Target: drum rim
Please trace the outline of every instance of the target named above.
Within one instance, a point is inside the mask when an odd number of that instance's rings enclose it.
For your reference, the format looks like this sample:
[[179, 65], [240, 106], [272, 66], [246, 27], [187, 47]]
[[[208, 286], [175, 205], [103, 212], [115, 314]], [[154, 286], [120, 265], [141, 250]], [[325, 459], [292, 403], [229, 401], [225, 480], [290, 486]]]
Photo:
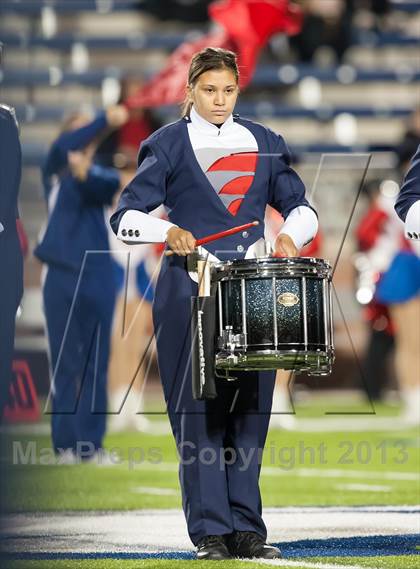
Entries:
[[332, 266], [327, 260], [321, 258], [311, 257], [275, 257], [268, 256], [249, 259], [236, 259], [218, 262], [213, 265], [213, 267], [216, 271], [221, 270], [233, 269], [231, 270], [250, 268], [254, 266], [261, 266], [265, 264], [271, 267], [279, 266], [283, 265], [295, 268], [314, 268], [318, 266], [323, 269], [331, 270]]
[[[293, 348], [285, 350], [269, 350], [271, 349], [263, 350], [255, 350], [249, 349], [243, 352], [239, 349], [232, 352], [235, 356], [245, 357], [248, 355], [252, 356], [256, 355], [260, 356], [270, 356], [290, 354], [299, 355], [319, 355], [334, 356], [335, 350], [332, 344], [324, 344], [325, 349], [298, 350]], [[220, 350], [216, 353], [216, 357], [225, 357], [225, 354], [230, 354], [231, 352]], [[302, 346], [302, 343], [298, 344]]]
[[[221, 353], [216, 353], [216, 369], [221, 370], [227, 370], [232, 372], [245, 370], [245, 365], [250, 370], [257, 371], [282, 369], [293, 370], [298, 373], [302, 372], [319, 373], [323, 375], [328, 369], [330, 374], [335, 360], [335, 351], [332, 346], [324, 350], [279, 350], [274, 351], [270, 350], [257, 351], [253, 351], [249, 354], [245, 353], [232, 353], [241, 360], [239, 364], [231, 364], [227, 361], [229, 354]], [[298, 356], [300, 361], [296, 363], [296, 368], [264, 367], [270, 363], [269, 359], [274, 355], [279, 355], [279, 363], [286, 363], [281, 361], [282, 356]], [[261, 358], [259, 367], [246, 356], [260, 356]], [[312, 361], [307, 361], [307, 359], [317, 358], [319, 363], [319, 358], [322, 358], [321, 365], [317, 365]], [[302, 361], [302, 356], [305, 361]]]

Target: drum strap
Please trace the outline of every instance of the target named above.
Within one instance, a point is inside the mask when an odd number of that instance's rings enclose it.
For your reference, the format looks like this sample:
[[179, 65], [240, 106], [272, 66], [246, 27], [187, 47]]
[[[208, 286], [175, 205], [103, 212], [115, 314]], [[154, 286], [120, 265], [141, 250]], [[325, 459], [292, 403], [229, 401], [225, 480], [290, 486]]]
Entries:
[[191, 297], [191, 308], [192, 312], [191, 325], [191, 339], [192, 343], [191, 350], [192, 384], [192, 390], [193, 398], [197, 400], [212, 399], [216, 398], [217, 394], [215, 380], [215, 353], [214, 348], [215, 340], [216, 318], [216, 300], [215, 296], [207, 296], [203, 297]]

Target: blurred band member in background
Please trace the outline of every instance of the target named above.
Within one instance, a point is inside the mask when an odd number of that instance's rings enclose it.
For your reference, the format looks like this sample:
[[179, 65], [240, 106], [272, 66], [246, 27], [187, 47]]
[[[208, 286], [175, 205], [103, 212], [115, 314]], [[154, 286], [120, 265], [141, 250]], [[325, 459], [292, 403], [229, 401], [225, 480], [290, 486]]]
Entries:
[[[129, 246], [116, 239], [114, 234], [110, 229], [109, 236], [112, 263], [117, 284], [117, 295], [112, 333], [108, 389], [110, 417], [108, 427], [111, 431], [120, 431], [127, 428], [133, 428], [138, 431], [148, 431], [150, 424], [143, 412], [144, 378], [146, 352], [150, 347], [150, 339], [153, 333], [151, 304], [153, 300], [153, 289], [151, 278], [158, 260], [153, 246], [141, 248]], [[150, 110], [141, 108], [130, 108], [128, 120], [120, 127], [111, 131], [99, 144], [95, 157], [101, 165], [120, 169], [120, 174], [128, 183], [135, 175], [139, 145], [162, 125]], [[143, 85], [142, 77], [135, 75], [128, 75], [122, 78], [119, 103], [123, 104], [140, 90]]]
[[[52, 401], [52, 442], [56, 452], [67, 452], [70, 463], [100, 452], [105, 431], [107, 406], [106, 389], [109, 354], [110, 335], [115, 299], [115, 285], [109, 251], [108, 233], [105, 221], [105, 207], [111, 204], [120, 187], [120, 176], [117, 170], [96, 165], [93, 161], [99, 137], [112, 128], [118, 128], [127, 121], [128, 111], [122, 106], [113, 106], [102, 112], [91, 122], [81, 115], [73, 117], [68, 130], [62, 133], [52, 145], [42, 171], [48, 210], [48, 224], [34, 254], [48, 267], [43, 283], [43, 298], [47, 329], [52, 377], [51, 391]], [[85, 448], [80, 447], [83, 440]]]
[[419, 160], [417, 153], [406, 176], [395, 207], [401, 217], [405, 219], [405, 235], [404, 227], [393, 211], [391, 216], [393, 224], [399, 226], [399, 247], [395, 254], [389, 267], [378, 284], [376, 296], [379, 301], [388, 305], [392, 319], [395, 325], [396, 355], [396, 367], [402, 401], [404, 406], [403, 415], [404, 421], [411, 425], [420, 425], [420, 325], [420, 242], [418, 234], [420, 223], [420, 205], [418, 183]]
[[[137, 167], [137, 158], [139, 146], [142, 141], [163, 125], [157, 119], [154, 113], [148, 109], [138, 108], [131, 108], [127, 120], [120, 128], [112, 130], [99, 144], [96, 154], [96, 159], [101, 165], [105, 166], [121, 168], [131, 172], [133, 176]], [[129, 75], [121, 79], [121, 91], [118, 103], [123, 104], [140, 90], [143, 85], [143, 81], [141, 77]]]
[[368, 201], [368, 206], [366, 211], [362, 216], [356, 228], [355, 235], [358, 251], [354, 258], [354, 262], [357, 274], [356, 279], [357, 286], [356, 297], [363, 307], [362, 313], [367, 326], [368, 337], [365, 351], [362, 362], [362, 371], [361, 384], [369, 400], [378, 401], [382, 399], [385, 387], [391, 385], [390, 356], [394, 348], [394, 328], [388, 307], [378, 301], [375, 297], [375, 290], [384, 270], [388, 267], [395, 253], [394, 248], [394, 243], [399, 241], [399, 230], [396, 236], [388, 231], [388, 219], [392, 213], [393, 199], [386, 197], [381, 191], [382, 184], [380, 179], [368, 181], [364, 188]]

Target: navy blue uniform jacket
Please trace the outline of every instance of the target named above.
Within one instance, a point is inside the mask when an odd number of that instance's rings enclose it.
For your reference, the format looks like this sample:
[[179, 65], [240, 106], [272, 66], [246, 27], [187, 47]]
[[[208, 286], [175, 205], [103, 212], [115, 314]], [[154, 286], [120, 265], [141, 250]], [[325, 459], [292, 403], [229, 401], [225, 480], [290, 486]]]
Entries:
[[[248, 247], [264, 235], [264, 220], [266, 205], [271, 205], [285, 217], [297, 206], [309, 205], [305, 197], [305, 188], [299, 177], [290, 166], [290, 155], [283, 138], [264, 126], [246, 120], [234, 118], [243, 126], [251, 131], [257, 142], [259, 151], [254, 179], [236, 215], [230, 213], [217, 195], [197, 161], [188, 134], [188, 119], [184, 118], [158, 130], [141, 144], [136, 175], [122, 193], [117, 209], [111, 219], [113, 230], [117, 233], [120, 219], [126, 210], [133, 209], [147, 213], [163, 204], [167, 207], [169, 220], [180, 227], [190, 231], [196, 239], [256, 220], [261, 223], [245, 232], [223, 238], [206, 245], [208, 250], [221, 259], [243, 258]], [[164, 353], [169, 348], [175, 352], [180, 349], [172, 339], [188, 336], [190, 307], [190, 297], [197, 295], [197, 284], [188, 276], [185, 257], [175, 256], [164, 257], [156, 288], [153, 310], [155, 332], [158, 336], [158, 352], [160, 369], [164, 385], [172, 382], [165, 378], [165, 367], [170, 358], [165, 358]], [[172, 373], [169, 365], [167, 373]]]
[[[195, 157], [189, 138], [187, 124], [188, 119], [182, 119], [158, 130], [141, 144], [136, 176], [123, 192], [116, 211], [111, 218], [112, 229], [117, 233], [119, 221], [126, 210], [133, 209], [148, 213], [163, 203], [168, 210], [169, 220], [192, 233], [197, 239], [212, 233], [222, 231], [255, 220], [261, 224], [249, 230], [247, 238], [243, 238], [241, 234], [230, 236], [206, 245], [207, 249], [213, 253], [217, 251], [236, 251], [238, 244], [246, 249], [253, 243], [264, 235], [264, 219], [266, 204], [270, 205], [280, 212], [285, 219], [296, 206], [309, 205], [305, 197], [305, 188], [299, 177], [290, 167], [290, 154], [282, 137], [265, 127], [248, 120], [234, 118], [237, 122], [250, 130], [255, 137], [259, 148], [257, 165], [254, 180], [243, 201], [237, 215], [232, 215], [226, 208], [211, 186]], [[239, 258], [244, 255], [234, 254]]]
[[[49, 206], [49, 221], [41, 241], [35, 250], [35, 255], [44, 262], [79, 272], [86, 251], [108, 251], [109, 244], [104, 215], [104, 205], [111, 205], [113, 197], [119, 187], [119, 174], [115, 169], [105, 168], [95, 164], [91, 166], [86, 181], [82, 182], [76, 180], [68, 170], [67, 155], [69, 151], [83, 149], [101, 132], [107, 127], [106, 116], [102, 112], [93, 122], [77, 130], [63, 133], [53, 144], [43, 167], [42, 172], [46, 199]], [[98, 255], [89, 259], [89, 266], [102, 265], [106, 259], [109, 264], [109, 255]]]

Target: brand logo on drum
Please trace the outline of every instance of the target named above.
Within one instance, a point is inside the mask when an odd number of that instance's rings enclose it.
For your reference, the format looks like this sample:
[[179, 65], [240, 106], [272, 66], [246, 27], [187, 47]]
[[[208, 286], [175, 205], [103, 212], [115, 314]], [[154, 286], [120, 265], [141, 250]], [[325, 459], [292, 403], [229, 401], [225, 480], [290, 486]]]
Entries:
[[289, 292], [285, 292], [285, 293], [280, 294], [277, 299], [278, 303], [286, 307], [290, 307], [296, 305], [299, 301], [299, 299], [297, 295], [293, 293]]

